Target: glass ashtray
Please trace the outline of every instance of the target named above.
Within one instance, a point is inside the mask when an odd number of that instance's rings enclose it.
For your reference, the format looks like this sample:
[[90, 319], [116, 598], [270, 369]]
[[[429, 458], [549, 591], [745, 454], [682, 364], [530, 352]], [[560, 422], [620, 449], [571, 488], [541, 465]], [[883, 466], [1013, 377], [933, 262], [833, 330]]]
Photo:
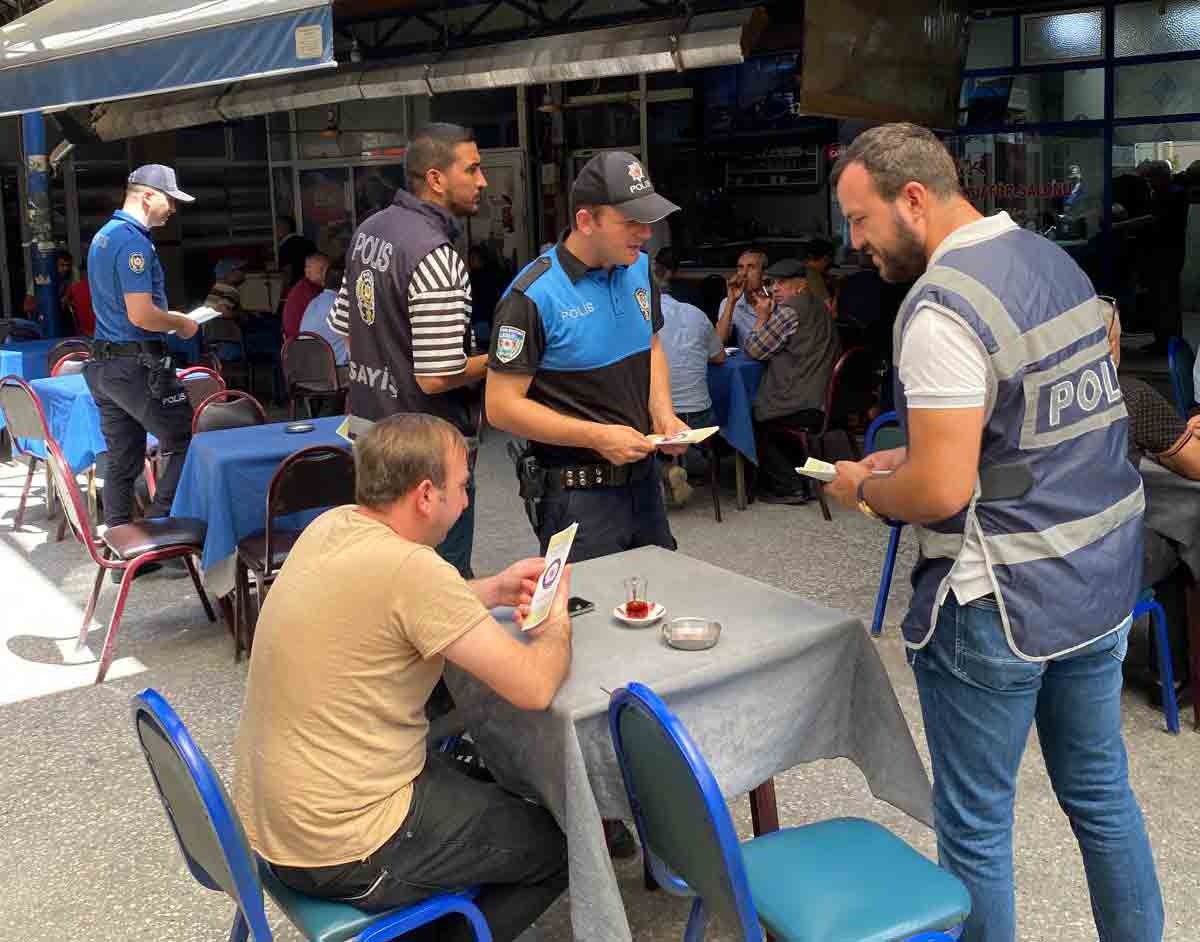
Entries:
[[682, 650], [705, 650], [717, 644], [721, 631], [721, 624], [716, 621], [695, 617], [680, 617], [667, 622], [662, 629], [662, 634], [665, 641], [671, 647]]

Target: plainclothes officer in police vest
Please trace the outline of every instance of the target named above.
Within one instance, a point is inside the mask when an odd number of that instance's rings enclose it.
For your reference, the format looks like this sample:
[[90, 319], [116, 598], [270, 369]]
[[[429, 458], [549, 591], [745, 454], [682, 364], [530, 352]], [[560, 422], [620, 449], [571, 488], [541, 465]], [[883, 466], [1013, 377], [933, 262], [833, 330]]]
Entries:
[[1121, 720], [1122, 667], [1134, 605], [1141, 590], [1144, 499], [1141, 478], [1127, 457], [1128, 414], [1115, 375], [1101, 303], [1089, 279], [1065, 250], [1017, 225], [1003, 212], [983, 218], [962, 195], [955, 161], [933, 134], [912, 124], [879, 126], [858, 135], [831, 174], [855, 248], [868, 250], [886, 282], [915, 281], [895, 320], [896, 406], [909, 445], [839, 464], [829, 491], [846, 506], [913, 524], [922, 550], [912, 576], [913, 600], [902, 626], [921, 701], [934, 775], [933, 804], [940, 863], [966, 883], [972, 903], [963, 942], [1013, 942], [1017, 937], [1011, 838], [1018, 769], [1034, 722], [1052, 785], [1081, 848], [1099, 936], [1124, 942], [1159, 942], [1164, 928], [1163, 904], [1147, 832], [1129, 780]]
[[669, 435], [688, 429], [672, 409], [668, 362], [657, 334], [663, 323], [658, 292], [643, 245], [651, 236], [650, 226], [679, 208], [658, 194], [640, 161], [628, 153], [609, 151], [593, 156], [572, 186], [573, 225], [560, 242], [520, 272], [503, 297], [495, 312], [485, 395], [489, 423], [529, 440], [529, 451], [519, 463], [521, 486], [543, 553], [552, 534], [576, 520], [579, 524], [571, 558], [578, 561], [646, 545], [676, 548], [665, 513], [649, 432]]
[[88, 255], [88, 277], [96, 319], [92, 358], [83, 373], [99, 409], [102, 430], [108, 449], [104, 507], [106, 524], [112, 528], [131, 519], [134, 483], [144, 464], [147, 431], [158, 438], [163, 465], [147, 517], [168, 516], [191, 436], [192, 408], [168, 356], [164, 333], [174, 331], [184, 339], [194, 336], [198, 325], [185, 315], [168, 309], [163, 269], [150, 236], [151, 229], [164, 225], [175, 211], [177, 202], [192, 203], [194, 198], [180, 190], [173, 169], [152, 163], [138, 168], [128, 178], [124, 204], [93, 238]]

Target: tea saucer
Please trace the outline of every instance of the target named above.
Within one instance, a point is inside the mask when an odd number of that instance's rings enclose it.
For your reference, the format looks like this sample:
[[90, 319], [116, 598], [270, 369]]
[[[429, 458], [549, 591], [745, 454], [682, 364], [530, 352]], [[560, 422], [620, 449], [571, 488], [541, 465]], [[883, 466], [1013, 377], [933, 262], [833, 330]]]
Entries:
[[624, 603], [613, 609], [613, 615], [619, 620], [634, 627], [642, 627], [650, 625], [660, 620], [666, 613], [665, 606], [659, 603], [653, 603], [650, 612], [643, 618], [632, 618], [625, 613], [625, 607]]

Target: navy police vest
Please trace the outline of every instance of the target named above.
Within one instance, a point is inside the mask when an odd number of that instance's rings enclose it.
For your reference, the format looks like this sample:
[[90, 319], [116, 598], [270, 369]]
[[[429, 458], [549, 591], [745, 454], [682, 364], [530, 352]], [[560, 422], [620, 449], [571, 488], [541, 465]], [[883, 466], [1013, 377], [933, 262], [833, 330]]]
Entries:
[[[909, 646], [922, 647], [932, 635], [951, 571], [968, 530], [979, 534], [1009, 647], [1026, 660], [1042, 660], [1068, 653], [1118, 628], [1130, 614], [1141, 586], [1144, 502], [1140, 475], [1127, 458], [1127, 416], [1099, 302], [1088, 278], [1063, 250], [1035, 233], [1016, 228], [944, 253], [908, 293], [894, 327], [897, 362], [908, 323], [921, 304], [934, 304], [979, 336], [990, 362], [995, 404], [983, 430], [979, 473], [1007, 465], [1023, 466], [1031, 482], [1023, 496], [992, 499], [977, 486], [970, 504], [954, 518], [916, 529], [922, 550], [912, 576], [914, 597], [902, 627]], [[896, 371], [896, 407], [902, 426], [907, 424], [905, 390]]]

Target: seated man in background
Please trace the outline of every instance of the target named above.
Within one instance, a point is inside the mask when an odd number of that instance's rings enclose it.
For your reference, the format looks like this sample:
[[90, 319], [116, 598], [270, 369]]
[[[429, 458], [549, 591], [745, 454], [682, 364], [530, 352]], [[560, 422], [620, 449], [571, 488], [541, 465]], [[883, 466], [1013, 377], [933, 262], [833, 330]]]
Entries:
[[739, 256], [736, 272], [727, 279], [726, 296], [719, 309], [716, 328], [723, 346], [742, 346], [747, 334], [754, 329], [756, 321], [755, 302], [767, 296], [763, 289], [763, 273], [767, 263], [767, 254], [760, 250], [748, 249]]
[[348, 359], [349, 353], [345, 337], [328, 327], [327, 318], [336, 300], [343, 278], [343, 270], [335, 268], [329, 268], [326, 274], [324, 289], [308, 305], [301, 320], [299, 333], [308, 332], [317, 334], [326, 340], [333, 349], [337, 371], [339, 386], [346, 386], [348, 379]]
[[[434, 894], [480, 885], [477, 901], [497, 942], [516, 939], [567, 887], [566, 840], [548, 811], [497, 786], [465, 775], [430, 749], [425, 706], [449, 659], [520, 709], [546, 710], [566, 676], [571, 660], [571, 626], [566, 607], [569, 574], [563, 577], [548, 621], [517, 639], [491, 617], [489, 608], [513, 605], [521, 618], [546, 563], [541, 559], [520, 560], [496, 576], [467, 582], [434, 551], [467, 504], [469, 472], [465, 439], [451, 424], [431, 415], [408, 413], [386, 417], [355, 442], [356, 504], [329, 510], [305, 528], [288, 557], [258, 619], [235, 755], [233, 796], [250, 843], [286, 884], [307, 895], [344, 901], [370, 912], [411, 905]], [[472, 938], [464, 920], [453, 916], [433, 926], [439, 940]]]
[[759, 441], [759, 474], [756, 492], [766, 502], [798, 504], [809, 499], [806, 481], [793, 470], [808, 458], [792, 439], [770, 434], [771, 426], [799, 427], [817, 431], [823, 422], [826, 392], [841, 346], [829, 311], [808, 291], [805, 265], [794, 258], [777, 262], [767, 270], [765, 283], [772, 294], [756, 303], [756, 323], [742, 344], [747, 355], [767, 363], [766, 370], [752, 409]]
[[330, 259], [324, 254], [317, 252], [311, 254], [306, 258], [303, 271], [303, 277], [289, 288], [284, 305], [282, 321], [282, 335], [285, 342], [295, 337], [300, 331], [300, 325], [309, 303], [319, 295], [325, 286], [325, 277], [330, 265]]
[[[677, 299], [670, 290], [677, 266], [674, 250], [667, 246], [657, 253], [654, 267], [655, 277], [659, 284], [664, 323], [659, 335], [669, 364], [672, 405], [677, 416], [692, 430], [717, 425], [707, 381], [707, 364], [725, 362], [725, 352], [715, 328], [700, 308]], [[667, 482], [673, 502], [677, 505], [685, 504], [690, 496], [685, 460], [678, 464], [673, 462], [668, 465]]]

